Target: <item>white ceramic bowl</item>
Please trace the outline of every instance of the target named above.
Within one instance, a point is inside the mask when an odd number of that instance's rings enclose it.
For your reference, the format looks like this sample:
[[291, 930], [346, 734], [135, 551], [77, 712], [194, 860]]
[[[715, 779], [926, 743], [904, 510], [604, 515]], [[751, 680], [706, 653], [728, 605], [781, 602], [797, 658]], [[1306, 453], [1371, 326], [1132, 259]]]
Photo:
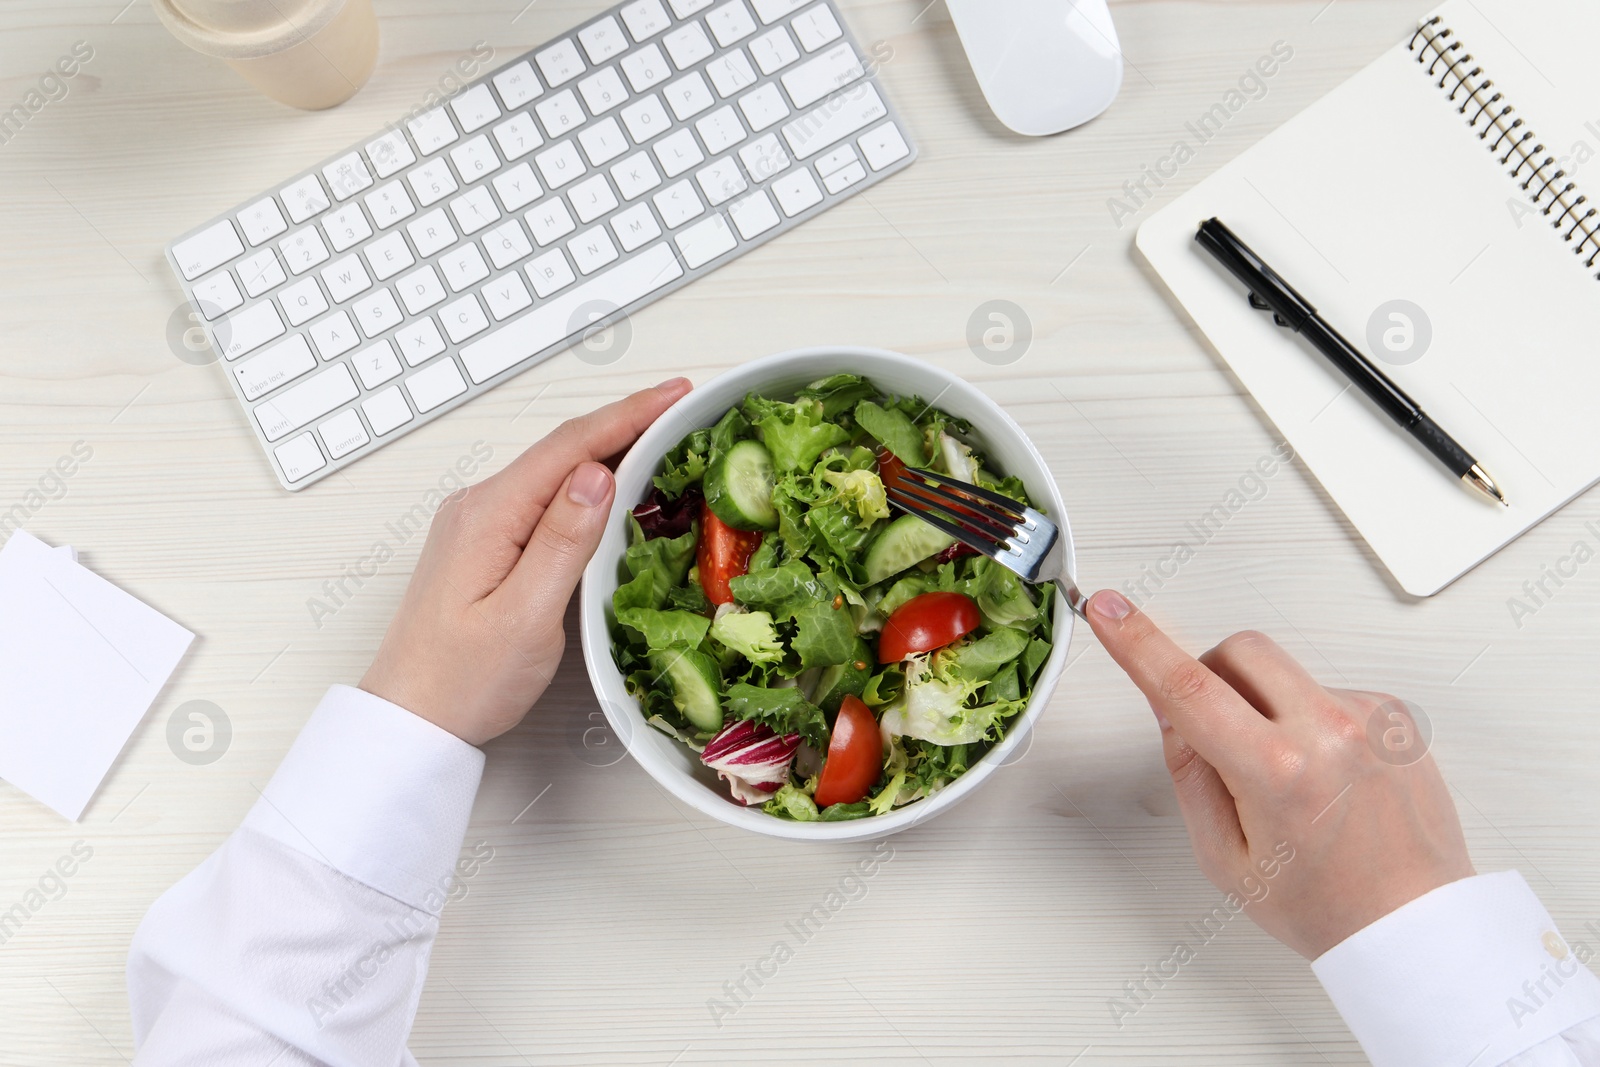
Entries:
[[1062, 497], [1039, 452], [1010, 417], [975, 386], [919, 360], [885, 350], [829, 347], [797, 350], [755, 360], [697, 387], [648, 428], [617, 469], [617, 495], [606, 533], [583, 578], [580, 609], [581, 642], [589, 674], [609, 724], [637, 762], [672, 795], [721, 822], [774, 837], [828, 841], [869, 840], [898, 832], [948, 809], [973, 792], [1022, 747], [1063, 672], [1075, 618], [1059, 593], [1054, 609], [1054, 647], [1035, 684], [1027, 708], [1010, 724], [1005, 737], [948, 788], [884, 815], [848, 821], [804, 823], [778, 818], [731, 800], [726, 788], [689, 748], [647, 724], [612, 657], [610, 632], [611, 598], [618, 585], [628, 536], [627, 513], [645, 497], [664, 456], [692, 429], [710, 426], [751, 392], [785, 398], [814, 380], [839, 372], [860, 373], [886, 392], [917, 395], [972, 424], [974, 438], [997, 471], [1021, 477], [1032, 500], [1060, 525], [1068, 567], [1074, 562], [1073, 546]]

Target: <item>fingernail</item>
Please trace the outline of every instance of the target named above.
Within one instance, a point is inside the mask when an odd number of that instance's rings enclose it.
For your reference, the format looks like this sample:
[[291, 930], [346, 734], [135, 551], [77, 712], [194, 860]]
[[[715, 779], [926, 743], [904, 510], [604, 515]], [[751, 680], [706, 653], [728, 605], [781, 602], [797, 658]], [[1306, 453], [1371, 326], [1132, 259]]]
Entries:
[[693, 384], [688, 378], [679, 376], [661, 383], [656, 388], [661, 392], [667, 394], [675, 399], [687, 393], [693, 388]]
[[1090, 607], [1097, 615], [1112, 621], [1120, 620], [1129, 614], [1132, 608], [1128, 601], [1119, 593], [1109, 590], [1102, 590], [1094, 594], [1090, 599]]
[[568, 495], [571, 500], [584, 507], [595, 507], [604, 502], [610, 493], [611, 475], [602, 465], [591, 463], [584, 463], [572, 476], [569, 484]]

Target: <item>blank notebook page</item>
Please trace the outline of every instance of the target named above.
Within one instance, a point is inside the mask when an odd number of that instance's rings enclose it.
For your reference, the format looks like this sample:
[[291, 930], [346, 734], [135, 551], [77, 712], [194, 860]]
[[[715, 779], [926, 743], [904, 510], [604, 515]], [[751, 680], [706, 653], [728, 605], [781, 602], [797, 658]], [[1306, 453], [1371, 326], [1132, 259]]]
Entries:
[[[1431, 596], [1600, 478], [1600, 357], [1600, 282], [1568, 244], [1524, 191], [1469, 123], [1447, 91], [1407, 47], [1408, 33], [1380, 59], [1149, 219], [1139, 230], [1136, 246], [1405, 590]], [[1472, 59], [1463, 70], [1480, 66], [1551, 155], [1568, 155], [1581, 143], [1598, 155], [1589, 165], [1561, 164], [1593, 204], [1600, 204], [1600, 133], [1585, 128], [1586, 116], [1600, 119], [1600, 75], [1590, 53], [1600, 37], [1600, 4], [1531, 0], [1452, 0], [1435, 11]], [[1248, 306], [1243, 288], [1192, 240], [1198, 223], [1217, 215], [1307, 298], [1335, 328], [1370, 356], [1368, 321], [1389, 301], [1405, 300], [1421, 308], [1431, 325], [1431, 342], [1419, 359], [1402, 366], [1374, 360], [1499, 481], [1512, 506], [1492, 506], [1466, 488], [1297, 336]]]

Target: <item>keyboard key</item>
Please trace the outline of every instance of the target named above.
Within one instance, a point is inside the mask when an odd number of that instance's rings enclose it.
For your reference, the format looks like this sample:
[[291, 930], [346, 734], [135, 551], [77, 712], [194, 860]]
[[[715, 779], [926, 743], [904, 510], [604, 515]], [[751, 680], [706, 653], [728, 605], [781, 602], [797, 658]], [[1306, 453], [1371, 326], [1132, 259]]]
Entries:
[[720, 96], [726, 98], [752, 85], [757, 81], [757, 77], [748, 59], [740, 48], [718, 57], [707, 64], [705, 70]]
[[621, 61], [621, 66], [635, 92], [643, 92], [666, 80], [672, 74], [672, 69], [658, 47], [653, 44], [645, 48], [631, 53]]
[[487, 186], [476, 186], [462, 196], [450, 201], [449, 207], [463, 236], [473, 234], [499, 220], [500, 213]]
[[453, 360], [446, 358], [410, 376], [404, 383], [419, 414], [427, 412], [466, 391], [467, 386]]
[[618, 252], [607, 230], [601, 226], [587, 230], [567, 242], [567, 248], [580, 273], [587, 275], [612, 262], [618, 258]]
[[629, 201], [660, 185], [662, 179], [645, 151], [640, 151], [611, 168], [611, 174], [623, 199]]
[[488, 327], [488, 323], [481, 306], [474, 295], [469, 294], [447, 305], [440, 310], [439, 314], [446, 333], [452, 342], [458, 343]]
[[353, 400], [359, 395], [359, 390], [347, 366], [339, 363], [287, 389], [258, 405], [254, 410], [254, 415], [268, 440], [274, 441]]
[[494, 127], [492, 133], [502, 153], [507, 161], [515, 161], [544, 143], [531, 116], [526, 112], [519, 112], [506, 121]]
[[736, 116], [732, 107], [727, 105], [696, 121], [695, 126], [710, 155], [717, 155], [745, 139], [746, 132]]
[[286, 275], [277, 257], [271, 248], [266, 248], [237, 264], [236, 270], [248, 296], [257, 297], [285, 281]]
[[[538, 296], [544, 298], [575, 281], [575, 276], [559, 247], [529, 262], [524, 269]], [[468, 363], [469, 371], [472, 365]]]
[[321, 275], [330, 295], [335, 303], [341, 303], [370, 288], [372, 282], [357, 254], [351, 253], [322, 270]]
[[683, 70], [696, 64], [713, 54], [714, 49], [702, 26], [698, 21], [683, 26], [666, 35], [662, 41], [677, 68]]
[[587, 223], [606, 214], [617, 206], [618, 202], [609, 185], [604, 174], [598, 174], [573, 186], [567, 195], [580, 222]]
[[291, 274], [298, 275], [328, 259], [329, 253], [316, 228], [306, 228], [280, 241], [279, 248]]
[[416, 157], [403, 133], [396, 128], [386, 132], [367, 144], [365, 150], [368, 158], [379, 179], [388, 178], [415, 162]]
[[781, 80], [796, 108], [806, 108], [843, 86], [863, 76], [864, 69], [852, 45], [846, 40], [783, 74]]
[[866, 171], [861, 162], [855, 161], [829, 175], [824, 178], [824, 185], [830, 193], [837, 193], [848, 186], [856, 183], [866, 176]]
[[675, 177], [702, 162], [705, 158], [691, 131], [686, 128], [677, 131], [662, 140], [655, 146], [654, 151], [667, 177]]
[[909, 149], [903, 137], [895, 124], [891, 122], [878, 127], [859, 138], [858, 142], [867, 162], [875, 172], [909, 155]]
[[[460, 349], [461, 359], [475, 383], [481, 383], [537, 353], [570, 338], [574, 332], [574, 316], [584, 304], [596, 300], [623, 308], [683, 275], [682, 268], [666, 243], [658, 243], [635, 257], [575, 287], [560, 296], [532, 310], [484, 338]], [[538, 291], [538, 279], [530, 276]]]
[[354, 347], [359, 342], [359, 337], [346, 312], [342, 310], [313, 324], [308, 330], [311, 339], [321, 357], [325, 361], [330, 360]]
[[617, 158], [626, 152], [629, 146], [627, 140], [615, 118], [607, 118], [601, 122], [593, 123], [579, 133], [578, 139], [592, 165], [599, 166]]
[[546, 99], [535, 105], [535, 109], [549, 137], [556, 138], [563, 136], [582, 126], [586, 120], [584, 113], [573, 90], [565, 90], [560, 93]]
[[679, 79], [665, 88], [662, 93], [678, 120], [684, 121], [712, 106], [715, 102], [715, 98], [699, 73], [694, 72]]
[[283, 290], [278, 296], [290, 326], [298, 326], [328, 309], [328, 303], [314, 277], [305, 279]]
[[498, 118], [502, 115], [487, 84], [480, 83], [458, 94], [449, 104], [464, 133], [470, 134]]
[[446, 344], [432, 318], [424, 317], [397, 331], [395, 335], [395, 342], [408, 366], [414, 367], [445, 350]]
[[782, 127], [782, 133], [794, 158], [805, 159], [828, 148], [839, 140], [886, 116], [887, 110], [875, 87], [870, 83], [860, 83], [845, 93], [826, 101]]
[[841, 145], [821, 155], [816, 159], [815, 164], [818, 174], [825, 178], [858, 159], [854, 146], [848, 141]]
[[739, 105], [752, 131], [761, 131], [788, 117], [790, 111], [775, 83], [769, 82], [739, 99]]
[[813, 52], [824, 45], [837, 39], [843, 34], [828, 5], [819, 3], [796, 17], [791, 24], [805, 52]]
[[420, 205], [426, 207], [457, 191], [458, 186], [445, 159], [440, 157], [408, 173], [407, 179]]
[[459, 135], [445, 108], [441, 105], [407, 121], [407, 127], [418, 148], [425, 157], [455, 142]]
[[489, 275], [489, 269], [475, 243], [467, 242], [441, 257], [438, 264], [452, 292], [459, 292]]
[[361, 351], [351, 361], [355, 367], [364, 387], [370, 390], [397, 376], [402, 372], [400, 362], [388, 340], [381, 340]]
[[531, 305], [533, 299], [518, 273], [513, 272], [501, 276], [483, 288], [482, 294], [491, 314], [496, 321], [500, 321]]
[[193, 297], [205, 319], [213, 320], [243, 304], [244, 300], [231, 274], [226, 269], [205, 279], [193, 286]]
[[679, 233], [675, 239], [686, 265], [691, 269], [697, 268], [735, 248], [737, 242], [724, 217], [717, 213]]
[[586, 168], [579, 155], [577, 149], [571, 141], [562, 141], [535, 156], [534, 161], [548, 188], [554, 190], [579, 178], [586, 172]]
[[787, 168], [791, 161], [775, 134], [768, 133], [739, 148], [738, 154], [752, 180], [759, 184]]
[[491, 181], [504, 209], [509, 212], [515, 212], [536, 200], [542, 193], [542, 189], [528, 163], [524, 162], [497, 176]]
[[374, 180], [358, 152], [352, 151], [340, 157], [322, 169], [322, 173], [335, 199], [341, 202], [372, 185]]
[[285, 479], [291, 483], [296, 482], [327, 465], [311, 434], [308, 432], [274, 449], [274, 455]]
[[756, 13], [764, 24], [769, 24], [794, 12], [804, 5], [808, 0], [752, 0]]
[[749, 240], [774, 227], [781, 221], [779, 216], [765, 192], [758, 190], [752, 194], [734, 202], [729, 207], [728, 214], [742, 237]]
[[331, 458], [336, 460], [354, 451], [369, 442], [370, 438], [355, 408], [345, 410], [318, 425], [317, 431]]
[[671, 23], [659, 0], [638, 0], [625, 6], [621, 10], [622, 19], [636, 42], [641, 42], [665, 29]]
[[247, 240], [251, 246], [255, 246], [287, 230], [287, 225], [273, 197], [267, 197], [240, 211], [236, 216]]
[[763, 75], [769, 75], [793, 62], [799, 58], [799, 51], [786, 29], [779, 26], [752, 40], [748, 46], [751, 54]]
[[577, 87], [591, 114], [598, 116], [628, 100], [628, 94], [615, 67], [606, 67], [579, 82]]
[[577, 35], [591, 63], [597, 65], [628, 48], [629, 44], [614, 16], [607, 16], [579, 30]]
[[374, 337], [399, 324], [402, 316], [391, 292], [385, 288], [354, 304], [352, 310], [357, 321], [366, 337]]
[[484, 234], [482, 239], [484, 246], [495, 269], [500, 270], [515, 262], [519, 261], [532, 253], [532, 246], [518, 221], [514, 218], [507, 220]]
[[745, 191], [748, 185], [736, 161], [730, 156], [716, 161], [696, 173], [696, 179], [710, 204], [716, 206]]
[[244, 251], [244, 246], [230, 221], [222, 220], [210, 226], [201, 232], [174, 245], [172, 253], [185, 279], [192, 280], [230, 260]]
[[263, 301], [232, 316], [215, 328], [214, 334], [222, 349], [225, 358], [231, 361], [284, 333], [285, 328], [277, 310], [271, 301]]
[[581, 74], [586, 68], [571, 39], [563, 39], [535, 54], [535, 61], [548, 84], [553, 87], [559, 86]]
[[485, 135], [480, 135], [451, 150], [450, 156], [462, 181], [470, 183], [493, 172], [501, 166], [500, 160]]
[[425, 264], [417, 270], [403, 277], [395, 285], [410, 314], [416, 315], [446, 299], [447, 293], [434, 268]]
[[662, 231], [648, 205], [643, 202], [617, 214], [610, 223], [624, 252], [632, 252], [660, 235]]
[[757, 25], [742, 0], [729, 0], [707, 13], [706, 21], [719, 45], [727, 48], [755, 32]]
[[673, 13], [680, 19], [686, 18], [693, 14], [710, 6], [714, 0], [670, 0]]
[[284, 187], [280, 192], [285, 207], [288, 212], [291, 223], [298, 224], [327, 209], [330, 203], [317, 177], [313, 174], [304, 177]]
[[536, 241], [541, 247], [546, 246], [572, 232], [576, 226], [564, 201], [558, 197], [554, 197], [541, 203], [527, 213], [524, 217]]
[[302, 334], [293, 334], [286, 340], [236, 365], [233, 370], [247, 400], [255, 400], [276, 388], [313, 370], [318, 364]]
[[359, 206], [355, 204], [351, 204], [329, 213], [322, 221], [322, 227], [334, 252], [342, 252], [371, 236], [372, 230]]
[[381, 186], [364, 198], [367, 208], [379, 229], [384, 229], [412, 215], [416, 209], [399, 180], [395, 180]]
[[823, 195], [809, 169], [803, 167], [774, 181], [771, 186], [771, 190], [778, 200], [786, 216], [792, 217], [822, 201]]
[[406, 229], [410, 236], [419, 256], [428, 258], [454, 243], [457, 237], [446, 216], [443, 209], [436, 209], [407, 224]]
[[653, 94], [624, 108], [621, 116], [629, 134], [635, 143], [641, 145], [670, 128], [671, 122], [658, 94]]
[[412, 420], [413, 416], [398, 384], [376, 394], [363, 402], [361, 406], [375, 435], [382, 436]]
[[506, 109], [515, 110], [539, 96], [544, 91], [528, 60], [524, 60], [495, 75], [492, 80]]
[[653, 197], [653, 201], [663, 221], [669, 229], [673, 229], [702, 214], [705, 208], [690, 184], [689, 180], [685, 179], [670, 186]]
[[373, 276], [379, 281], [384, 281], [412, 265], [415, 261], [413, 256], [402, 235], [397, 230], [368, 245], [362, 251], [372, 269]]

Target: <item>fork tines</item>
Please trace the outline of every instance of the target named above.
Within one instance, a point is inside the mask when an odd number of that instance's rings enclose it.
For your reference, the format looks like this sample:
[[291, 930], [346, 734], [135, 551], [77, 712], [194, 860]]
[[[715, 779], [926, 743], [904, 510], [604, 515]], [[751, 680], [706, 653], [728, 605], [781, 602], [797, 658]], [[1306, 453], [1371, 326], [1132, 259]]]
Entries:
[[916, 515], [924, 521], [975, 550], [987, 555], [1005, 552], [1019, 536], [1026, 542], [1026, 531], [1031, 524], [1022, 505], [998, 493], [927, 470], [907, 468], [902, 476], [885, 485], [890, 502]]

